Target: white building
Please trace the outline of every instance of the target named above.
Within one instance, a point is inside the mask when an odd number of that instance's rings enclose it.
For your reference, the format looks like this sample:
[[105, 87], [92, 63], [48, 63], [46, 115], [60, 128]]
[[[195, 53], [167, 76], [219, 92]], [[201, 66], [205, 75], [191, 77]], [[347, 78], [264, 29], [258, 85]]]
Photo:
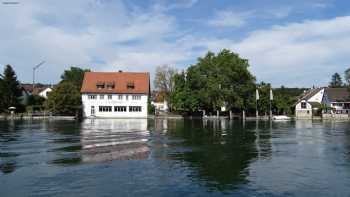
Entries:
[[48, 98], [48, 94], [52, 91], [52, 88], [48, 87], [46, 88], [45, 88], [38, 93], [38, 95], [46, 99]]
[[315, 88], [304, 92], [301, 96], [297, 103], [295, 107], [295, 114], [297, 118], [312, 118], [312, 117], [321, 106], [321, 104], [325, 102], [323, 99], [324, 99], [325, 88]]
[[81, 91], [82, 95], [83, 113], [83, 117], [95, 117], [118, 118], [143, 118], [147, 117], [148, 101], [150, 89], [149, 73], [119, 72], [87, 72], [85, 75]]
[[307, 91], [301, 96], [296, 105], [295, 110], [295, 114], [297, 118], [311, 118], [316, 115], [321, 116], [325, 118], [349, 117], [350, 111], [350, 98], [349, 91], [345, 88], [331, 88], [325, 87], [327, 88], [317, 88], [311, 89]]

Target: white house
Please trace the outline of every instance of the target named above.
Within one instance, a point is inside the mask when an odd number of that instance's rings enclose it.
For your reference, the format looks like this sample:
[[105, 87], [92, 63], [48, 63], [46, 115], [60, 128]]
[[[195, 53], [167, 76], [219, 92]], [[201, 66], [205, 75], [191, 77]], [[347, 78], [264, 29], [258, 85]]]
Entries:
[[322, 103], [326, 103], [328, 102], [324, 100], [325, 88], [313, 88], [303, 93], [296, 104], [295, 108], [295, 112], [296, 118], [312, 118], [312, 117], [320, 108], [322, 104]]
[[89, 72], [85, 73], [83, 83], [81, 90], [82, 95], [83, 113], [83, 117], [96, 117], [119, 118], [143, 118], [147, 117], [148, 100], [150, 91], [150, 82], [149, 73], [124, 72], [118, 71], [120, 72]]
[[52, 91], [52, 88], [48, 87], [43, 89], [37, 94], [40, 96], [46, 99], [48, 98], [48, 94]]
[[295, 110], [295, 114], [297, 118], [311, 118], [316, 115], [315, 113], [319, 112], [322, 114], [316, 114], [326, 118], [348, 118], [350, 113], [350, 98], [349, 91], [345, 88], [331, 88], [325, 87], [327, 88], [314, 88], [304, 92], [301, 96], [296, 105]]

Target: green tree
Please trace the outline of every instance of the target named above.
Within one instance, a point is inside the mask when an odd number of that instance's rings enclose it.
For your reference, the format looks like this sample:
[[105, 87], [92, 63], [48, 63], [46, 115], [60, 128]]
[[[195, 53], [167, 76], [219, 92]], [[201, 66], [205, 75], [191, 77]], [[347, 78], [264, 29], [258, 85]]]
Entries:
[[349, 87], [350, 83], [350, 68], [349, 68], [345, 70], [344, 74], [345, 78], [345, 81]]
[[177, 109], [182, 109], [194, 112], [199, 110], [214, 111], [218, 110], [224, 105], [231, 110], [241, 110], [251, 108], [254, 103], [255, 78], [248, 70], [249, 65], [247, 60], [239, 57], [239, 55], [228, 50], [225, 49], [216, 54], [209, 52], [203, 57], [198, 59], [197, 64], [190, 66], [187, 70], [187, 72], [176, 76], [174, 92], [173, 96], [176, 101], [173, 106]]
[[62, 81], [67, 81], [72, 83], [80, 90], [81, 87], [83, 82], [84, 77], [84, 73], [86, 72], [90, 72], [90, 70], [88, 69], [84, 69], [77, 67], [72, 67], [68, 70], [65, 70], [63, 74], [61, 76]]
[[45, 102], [45, 106], [49, 111], [55, 113], [53, 114], [66, 115], [75, 115], [78, 110], [80, 109], [81, 103], [81, 98], [80, 91], [77, 89], [75, 84], [69, 81], [63, 81], [58, 84], [48, 96], [48, 98]]
[[20, 105], [20, 101], [19, 97], [22, 95], [22, 91], [20, 87], [20, 83], [17, 79], [16, 73], [10, 65], [6, 65], [3, 74], [2, 78], [0, 81], [0, 89], [1, 95], [0, 93], [1, 101], [1, 109], [2, 111], [6, 110], [10, 107], [17, 107], [15, 108], [20, 109], [23, 107]]
[[329, 87], [335, 88], [342, 87], [343, 85], [342, 79], [340, 75], [338, 73], [334, 73], [332, 76], [331, 83], [330, 81]]

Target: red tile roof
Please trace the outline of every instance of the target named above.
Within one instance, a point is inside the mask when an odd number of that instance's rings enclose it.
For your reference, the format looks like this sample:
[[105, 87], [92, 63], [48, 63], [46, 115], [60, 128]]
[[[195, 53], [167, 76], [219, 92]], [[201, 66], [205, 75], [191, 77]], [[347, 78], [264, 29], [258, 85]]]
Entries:
[[[143, 72], [145, 73], [129, 72], [86, 72], [84, 76], [83, 85], [82, 83], [81, 93], [120, 93], [143, 94], [149, 94], [150, 88], [150, 80], [149, 73]], [[97, 84], [102, 84], [100, 83], [111, 84], [115, 84], [114, 88], [109, 89], [105, 86], [104, 88], [97, 88]], [[135, 88], [128, 88], [128, 84], [133, 84]]]

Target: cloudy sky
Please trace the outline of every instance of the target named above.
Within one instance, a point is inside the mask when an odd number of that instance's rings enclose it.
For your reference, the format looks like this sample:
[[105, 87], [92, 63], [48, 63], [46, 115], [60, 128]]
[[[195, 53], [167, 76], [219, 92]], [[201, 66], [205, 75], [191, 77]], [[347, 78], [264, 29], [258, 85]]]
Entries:
[[37, 77], [40, 82], [57, 83], [63, 70], [71, 66], [90, 68], [95, 71], [148, 71], [153, 74], [156, 66], [167, 64], [183, 69], [196, 62], [197, 58], [204, 55], [208, 50], [217, 52], [224, 48], [230, 49], [240, 54], [241, 57], [249, 59], [250, 69], [259, 81], [271, 82], [273, 86], [305, 87], [326, 85], [334, 72], [343, 73], [346, 68], [350, 67], [350, 2], [346, 0], [210, 0], [78, 0], [71, 1], [37, 0], [16, 0], [17, 4], [9, 4], [10, 1], [0, 0], [0, 67], [10, 63], [15, 69], [21, 82], [30, 82], [32, 78], [32, 67], [44, 60], [47, 62], [37, 71]]

